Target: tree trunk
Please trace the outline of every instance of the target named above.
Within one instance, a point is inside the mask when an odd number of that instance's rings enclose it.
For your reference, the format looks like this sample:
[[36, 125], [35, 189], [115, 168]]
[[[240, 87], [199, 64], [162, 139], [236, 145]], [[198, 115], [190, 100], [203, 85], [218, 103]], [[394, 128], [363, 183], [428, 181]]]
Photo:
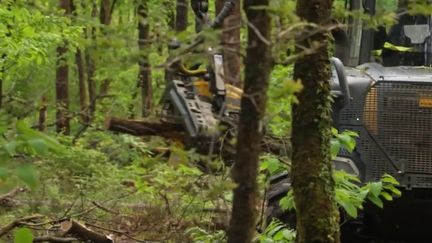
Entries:
[[178, 32], [184, 31], [187, 29], [188, 23], [188, 1], [186, 0], [177, 0], [176, 5], [176, 14], [175, 27], [175, 31]]
[[244, 0], [244, 7], [247, 17], [256, 30], [248, 27], [248, 41], [247, 54], [245, 62], [245, 81], [244, 94], [241, 101], [241, 109], [237, 141], [237, 159], [233, 168], [233, 179], [237, 186], [234, 190], [233, 212], [228, 233], [228, 242], [233, 243], [242, 242], [246, 243], [252, 240], [254, 233], [256, 221], [257, 183], [257, 172], [260, 149], [260, 143], [263, 135], [262, 120], [265, 113], [266, 96], [271, 68], [270, 46], [264, 43], [257, 33], [258, 31], [262, 37], [268, 39], [270, 35], [270, 16], [266, 8], [254, 8], [258, 6], [268, 6], [269, 0]]
[[111, 1], [109, 0], [101, 0], [100, 13], [100, 17], [99, 15], [100, 21], [100, 23], [104, 25], [108, 25], [111, 23], [112, 15], [112, 10]]
[[[96, 107], [97, 96], [96, 93], [96, 82], [95, 78], [96, 60], [92, 55], [95, 50], [94, 46], [87, 49], [85, 56], [87, 67], [87, 76], [88, 94], [89, 98], [88, 119], [90, 123], [94, 118]], [[96, 41], [96, 28], [92, 26], [92, 27], [86, 29], [86, 38], [90, 40], [94, 45]], [[93, 0], [91, 4], [92, 12], [92, 19], [96, 18], [97, 14], [97, 9], [96, 2]]]
[[38, 130], [43, 132], [45, 130], [46, 126], [47, 108], [47, 100], [46, 96], [42, 96], [39, 111], [38, 126]]
[[138, 81], [141, 91], [141, 97], [142, 101], [141, 110], [142, 116], [144, 117], [148, 116], [151, 112], [152, 106], [152, 93], [151, 72], [150, 65], [148, 59], [148, 55], [150, 47], [149, 38], [149, 27], [147, 15], [148, 11], [148, 5], [146, 0], [139, 2], [138, 9], [138, 42], [140, 54], [139, 63], [139, 68]]
[[[302, 81], [304, 88], [298, 95], [299, 103], [293, 107], [293, 117], [292, 140], [293, 151], [292, 168], [292, 178], [297, 217], [297, 243], [310, 242], [323, 243], [340, 242], [338, 210], [334, 198], [334, 181], [332, 175], [332, 165], [330, 153], [331, 124], [330, 77], [330, 63], [327, 49], [328, 39], [328, 33], [318, 32], [306, 40], [297, 42], [297, 52], [301, 52], [303, 48], [318, 48], [315, 52], [296, 61], [294, 69], [294, 78]], [[297, 0], [297, 15], [304, 20], [322, 26], [331, 23], [330, 17], [332, 5], [332, 0]], [[304, 36], [314, 29], [305, 29]], [[316, 43], [323, 44], [316, 47]]]
[[[111, 0], [101, 0], [99, 19], [101, 26], [101, 31], [102, 35], [106, 36], [106, 29], [111, 23], [112, 18], [112, 14], [116, 0], [114, 0], [111, 4]], [[100, 88], [99, 96], [102, 97], [108, 94], [109, 87], [110, 85], [110, 80], [108, 79], [104, 79], [106, 80], [102, 80]]]
[[83, 58], [83, 54], [82, 50], [78, 49], [76, 52], [75, 56], [78, 74], [79, 84], [79, 94], [80, 110], [80, 114], [81, 120], [84, 124], [89, 122], [88, 107], [87, 99], [86, 78], [86, 73], [85, 66]]
[[[67, 135], [70, 133], [70, 127], [68, 113], [69, 104], [68, 91], [68, 82], [69, 68], [67, 64], [67, 57], [66, 59], [67, 50], [66, 43], [63, 43], [61, 46], [57, 47], [57, 60], [56, 83], [56, 105], [57, 109], [56, 116], [56, 129], [58, 133], [63, 133]], [[68, 15], [71, 13], [70, 4], [71, 6], [70, 0], [60, 0], [60, 8], [64, 10], [66, 15]]]
[[[238, 1], [235, 8], [229, 16], [225, 19], [223, 27], [222, 41], [224, 58], [224, 70], [225, 78], [227, 82], [234, 85], [238, 87], [243, 87], [240, 79], [240, 69], [241, 63], [240, 54], [241, 50], [240, 39], [241, 17], [240, 8], [241, 10], [241, 1]], [[222, 8], [225, 0], [216, 0], [216, 10], [217, 14]]]
[[[75, 59], [77, 68], [78, 78], [79, 99], [80, 107], [80, 114], [81, 120], [84, 124], [89, 122], [88, 107], [88, 101], [86, 83], [87, 78], [86, 67], [84, 59], [83, 49], [79, 47], [78, 47], [75, 54]], [[71, 11], [74, 16], [77, 17], [76, 8], [74, 4], [73, 0], [71, 2]]]

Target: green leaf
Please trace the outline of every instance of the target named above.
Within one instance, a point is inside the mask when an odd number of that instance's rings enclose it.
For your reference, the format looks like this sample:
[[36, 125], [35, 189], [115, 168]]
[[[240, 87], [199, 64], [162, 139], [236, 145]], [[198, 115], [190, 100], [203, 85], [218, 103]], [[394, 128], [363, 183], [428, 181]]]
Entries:
[[376, 197], [378, 197], [380, 194], [382, 190], [382, 182], [373, 182], [369, 184], [369, 186], [371, 194], [375, 196]]
[[358, 214], [357, 208], [351, 203], [349, 202], [339, 202], [340, 204], [343, 208], [348, 214], [350, 216], [353, 218], [357, 218]]
[[47, 155], [49, 151], [49, 148], [46, 142], [42, 139], [38, 138], [34, 138], [27, 141], [29, 145], [33, 148], [36, 153], [40, 155]]
[[354, 138], [348, 134], [347, 133], [343, 133], [338, 135], [338, 138], [340, 142], [344, 147], [345, 148], [350, 152], [352, 152], [354, 150], [356, 143]]
[[382, 193], [381, 191], [381, 196], [384, 196], [382, 197], [388, 201], [392, 201], [393, 199], [393, 197], [388, 193], [384, 191]]
[[294, 191], [290, 190], [285, 197], [284, 197], [279, 201], [279, 205], [280, 205], [282, 210], [287, 211], [293, 209], [295, 209], [295, 204], [294, 199], [293, 192]]
[[21, 228], [15, 231], [14, 232], [14, 243], [32, 243], [33, 241], [33, 235], [31, 231], [27, 228]]
[[341, 145], [339, 141], [335, 139], [332, 139], [331, 142], [331, 154], [332, 158], [335, 158], [339, 152], [340, 150]]
[[61, 154], [65, 152], [66, 151], [64, 147], [55, 139], [45, 134], [38, 131], [32, 129], [26, 125], [24, 121], [20, 120], [22, 121], [17, 121], [16, 126], [16, 128], [21, 137], [28, 141], [34, 139], [38, 139], [44, 142], [49, 149], [56, 153]]
[[392, 176], [388, 174], [385, 174], [383, 175], [381, 180], [386, 183], [388, 183], [394, 185], [399, 185], [399, 182]]
[[398, 189], [394, 187], [388, 189], [396, 196], [399, 197], [402, 195], [402, 192]]
[[38, 184], [38, 180], [37, 178], [35, 168], [34, 170], [33, 166], [26, 164], [27, 165], [22, 165], [18, 166], [15, 170], [15, 174], [25, 183], [32, 188], [35, 188]]
[[381, 208], [383, 208], [383, 203], [381, 199], [371, 194], [369, 194], [368, 197], [369, 200], [377, 206]]
[[409, 47], [400, 46], [394, 45], [388, 42], [385, 42], [384, 44], [384, 48], [387, 49], [395, 51], [404, 52], [412, 52], [413, 50], [413, 48]]

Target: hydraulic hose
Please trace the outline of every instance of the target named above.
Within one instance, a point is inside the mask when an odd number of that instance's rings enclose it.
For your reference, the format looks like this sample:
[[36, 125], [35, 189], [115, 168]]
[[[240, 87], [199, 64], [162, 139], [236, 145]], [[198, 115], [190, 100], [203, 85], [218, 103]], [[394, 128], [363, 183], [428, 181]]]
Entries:
[[231, 12], [234, 8], [236, 4], [236, 0], [226, 0], [223, 7], [219, 14], [217, 15], [214, 21], [211, 26], [213, 28], [215, 28], [221, 26], [224, 20]]

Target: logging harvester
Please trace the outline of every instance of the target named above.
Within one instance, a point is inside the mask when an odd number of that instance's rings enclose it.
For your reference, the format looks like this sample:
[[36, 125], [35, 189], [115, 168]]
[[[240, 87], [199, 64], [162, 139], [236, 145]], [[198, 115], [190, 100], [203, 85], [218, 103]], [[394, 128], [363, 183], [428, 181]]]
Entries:
[[[201, 64], [188, 66], [182, 62], [180, 58], [172, 60], [166, 74], [166, 88], [163, 97], [163, 112], [165, 116], [177, 116], [184, 126], [186, 138], [186, 145], [197, 149], [198, 151], [212, 153], [212, 149], [219, 141], [222, 137], [229, 138], [236, 134], [234, 132], [237, 122], [238, 116], [240, 109], [240, 102], [242, 90], [232, 85], [225, 82], [223, 55], [216, 49], [209, 47], [204, 51], [209, 58], [207, 68], [200, 68]], [[208, 14], [208, 0], [192, 0], [191, 5], [196, 17], [196, 30], [198, 33], [206, 29], [219, 27], [234, 8], [236, 0], [226, 0], [222, 9], [212, 22]], [[200, 35], [185, 49], [190, 50], [195, 48], [204, 42]], [[180, 43], [173, 41], [169, 47], [174, 53], [177, 49], [181, 53]], [[229, 145], [229, 139], [226, 139], [225, 145]]]
[[[357, 146], [352, 153], [342, 150], [333, 162], [335, 169], [342, 169], [357, 176], [364, 182], [379, 180], [385, 172], [393, 176], [400, 182], [402, 197], [385, 203], [384, 208], [380, 209], [373, 205], [366, 205], [359, 219], [349, 221], [342, 226], [342, 233], [346, 232], [344, 242], [381, 242], [385, 240], [401, 242], [431, 242], [432, 233], [429, 229], [429, 221], [432, 216], [432, 41], [432, 15], [415, 14], [407, 10], [411, 1], [403, 0], [347, 0], [344, 5], [348, 10], [361, 11], [372, 16], [385, 10], [393, 10], [398, 21], [391, 27], [380, 26], [374, 29], [367, 26], [363, 19], [353, 17], [347, 20], [347, 30], [342, 38], [336, 39], [336, 57], [332, 58], [333, 76], [330, 80], [335, 101], [333, 105], [333, 116], [334, 124], [340, 131], [351, 130], [358, 133]], [[292, 221], [292, 215], [279, 209], [279, 200], [286, 194], [290, 187], [289, 174], [283, 174], [273, 178], [268, 197], [268, 216]]]

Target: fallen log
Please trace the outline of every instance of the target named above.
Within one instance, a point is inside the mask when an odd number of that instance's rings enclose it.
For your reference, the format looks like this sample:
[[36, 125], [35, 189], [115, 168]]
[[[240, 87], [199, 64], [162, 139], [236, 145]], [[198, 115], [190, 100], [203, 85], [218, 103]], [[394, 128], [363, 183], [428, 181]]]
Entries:
[[174, 119], [160, 118], [148, 118], [141, 120], [137, 120], [125, 119], [113, 117], [110, 117], [105, 120], [105, 128], [110, 131], [116, 132], [125, 133], [137, 136], [160, 136], [165, 138], [183, 140], [184, 138], [184, 128], [182, 124]]
[[74, 220], [70, 219], [71, 220], [66, 220], [62, 222], [61, 221], [60, 228], [65, 234], [67, 234], [71, 235], [78, 239], [82, 242], [103, 243], [113, 243], [114, 241], [109, 237], [103, 234], [94, 231], [88, 228], [84, 225]]
[[[160, 136], [166, 138], [171, 139], [185, 143], [186, 139], [184, 132], [184, 127], [180, 121], [174, 119], [164, 118], [146, 118], [142, 120], [122, 119], [124, 118], [108, 117], [105, 122], [105, 128], [110, 131], [130, 134], [137, 136]], [[266, 152], [278, 155], [289, 156], [291, 148], [289, 138], [281, 138], [266, 134], [262, 140], [261, 147], [263, 152]], [[221, 147], [220, 144], [214, 144], [215, 148], [214, 152], [220, 153], [225, 157], [232, 157], [235, 153], [235, 146], [234, 146], [223, 141], [217, 141], [225, 144]], [[208, 149], [200, 149], [197, 151], [204, 151], [205, 155], [208, 151]], [[219, 151], [217, 148], [222, 148], [223, 151]]]

